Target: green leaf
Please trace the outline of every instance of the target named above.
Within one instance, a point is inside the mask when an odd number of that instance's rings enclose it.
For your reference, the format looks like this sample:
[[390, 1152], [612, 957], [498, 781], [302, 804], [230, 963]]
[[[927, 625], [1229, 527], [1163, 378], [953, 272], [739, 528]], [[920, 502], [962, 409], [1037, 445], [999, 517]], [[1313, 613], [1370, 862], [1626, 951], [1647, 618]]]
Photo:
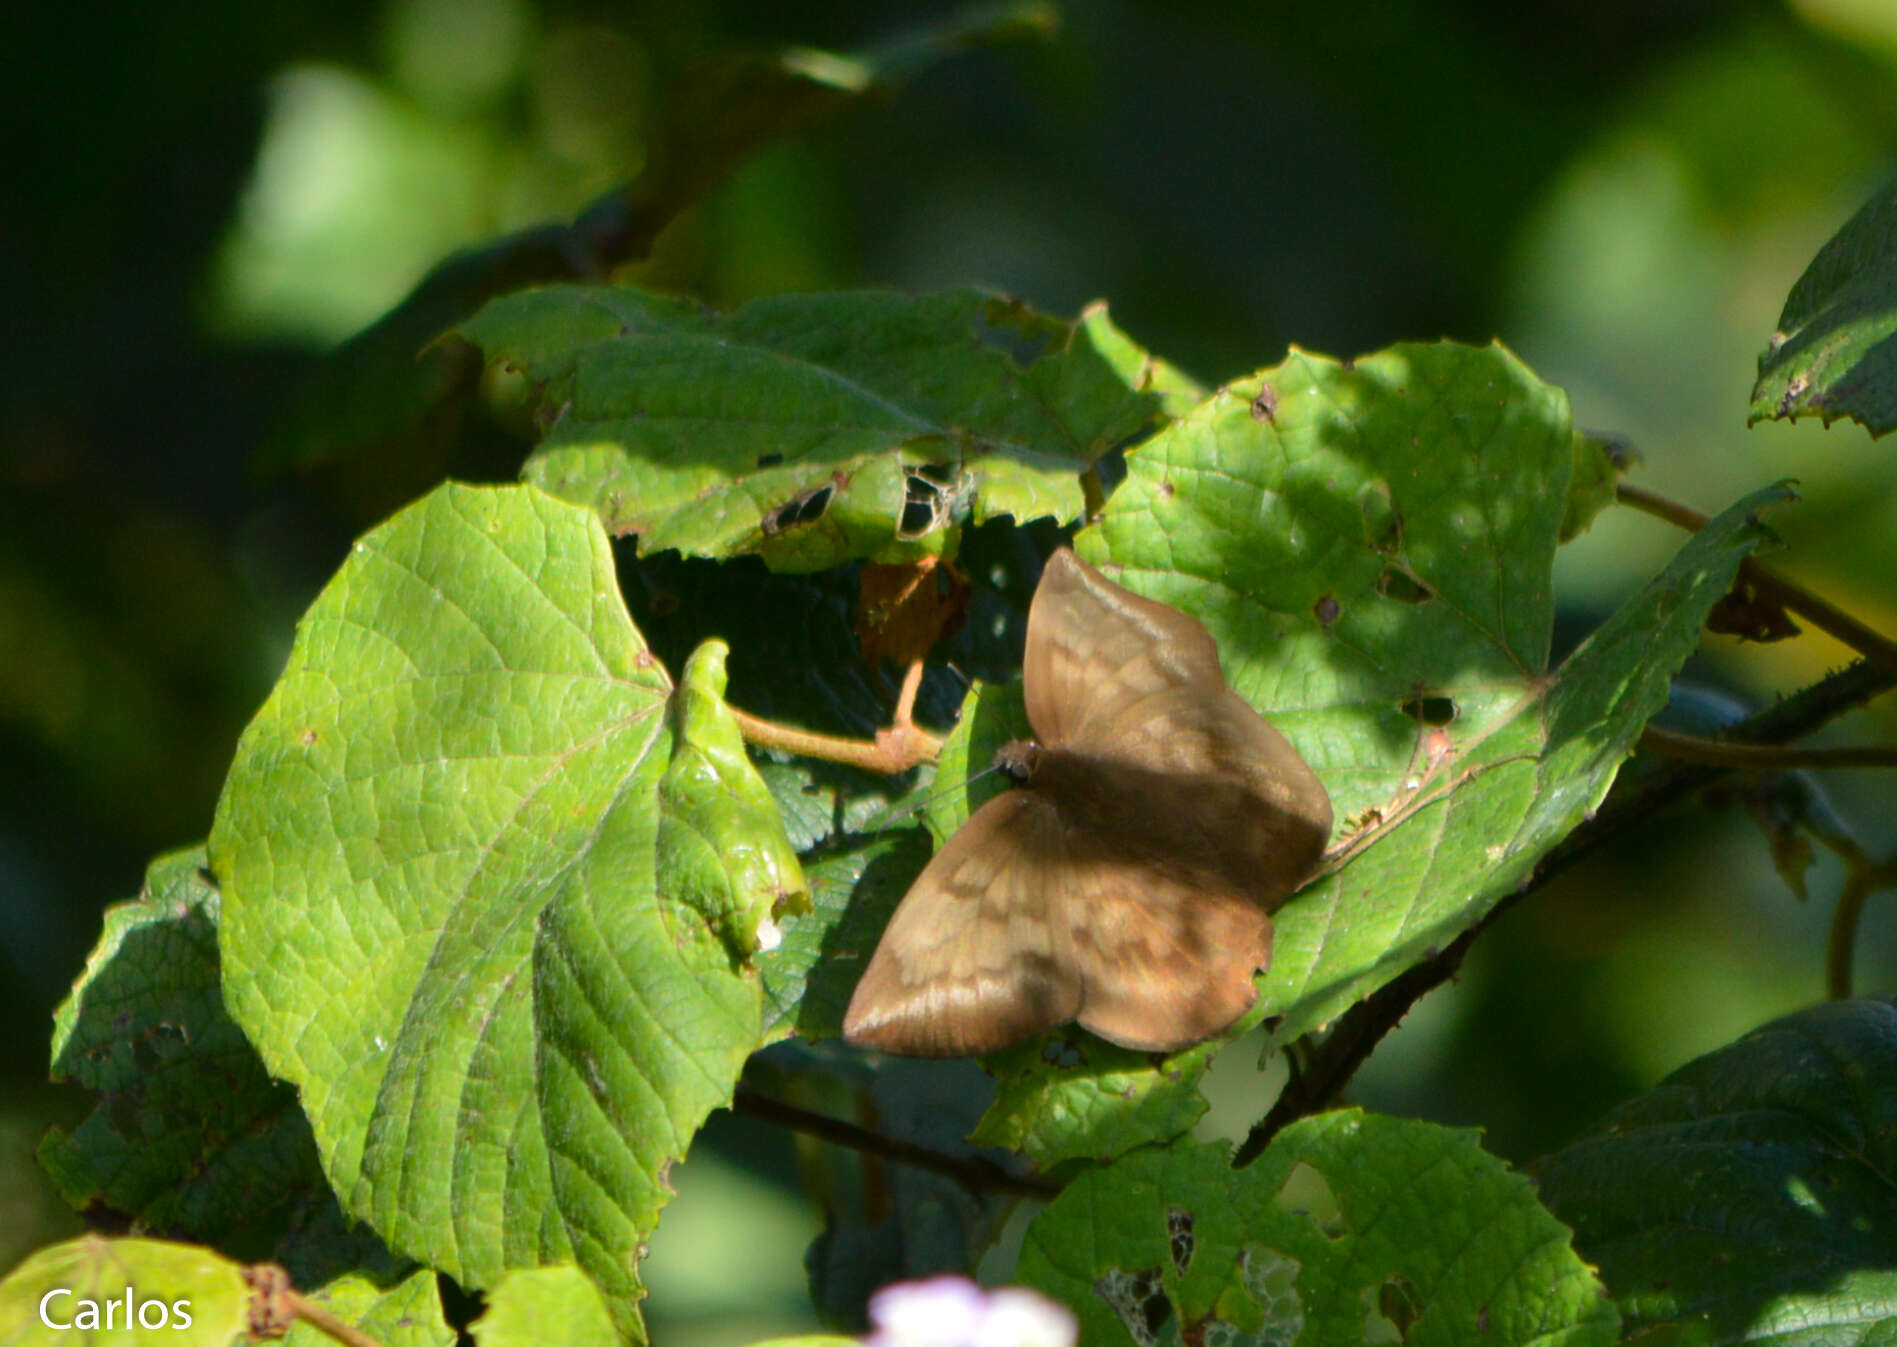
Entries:
[[1612, 1304], [1568, 1245], [1567, 1232], [1537, 1202], [1527, 1181], [1481, 1149], [1476, 1133], [1348, 1110], [1302, 1120], [1281, 1133], [1253, 1166], [1234, 1171], [1226, 1147], [1186, 1141], [1132, 1152], [1109, 1166], [1082, 1174], [1027, 1228], [1018, 1279], [1064, 1302], [1078, 1314], [1085, 1343], [1157, 1342], [1161, 1328], [1173, 1340], [1337, 1343], [1392, 1340], [1412, 1344], [1606, 1344], [1617, 1340], [1618, 1321]]
[[781, 946], [758, 956], [766, 1000], [765, 1025], [773, 1033], [795, 1032], [808, 1039], [840, 1036], [845, 1011], [859, 974], [895, 906], [926, 862], [929, 852], [923, 835], [913, 827], [873, 836], [813, 861], [807, 868], [814, 911], [789, 925]]
[[1897, 1331], [1897, 1234], [1891, 1224], [1897, 1156], [1897, 1003], [1879, 999], [1829, 1003], [1787, 1016], [1683, 1067], [1648, 1093], [1620, 1107], [1591, 1134], [1537, 1165], [1544, 1201], [1575, 1230], [1575, 1246], [1596, 1265], [1631, 1327], [1673, 1332], [1668, 1341], [1795, 1344], [1881, 1342]]
[[[543, 224], [455, 254], [440, 264], [394, 309], [332, 352], [318, 368], [263, 452], [266, 469], [303, 468], [376, 450], [381, 463], [438, 472], [459, 425], [459, 404], [474, 382], [464, 349], [433, 339], [490, 298], [534, 283], [607, 274], [616, 264], [646, 257], [663, 228], [722, 184], [738, 167], [777, 140], [816, 128], [870, 99], [882, 100], [901, 82], [964, 51], [1049, 33], [1057, 17], [1045, 3], [1023, 3], [983, 9], [861, 53], [832, 53], [804, 47], [711, 53], [681, 71], [660, 100], [641, 176], [604, 194], [569, 224]], [[419, 490], [435, 478], [410, 476]]]
[[1883, 186], [1820, 251], [1790, 292], [1767, 351], [1761, 355], [1748, 421], [1818, 415], [1827, 426], [1838, 417], [1852, 417], [1878, 437], [1897, 427], [1897, 183]]
[[[860, 558], [891, 562], [956, 551], [963, 524], [997, 517], [1073, 519], [1086, 505], [1082, 479], [1101, 456], [1181, 402], [1178, 387], [1093, 311], [1073, 325], [1042, 317], [1018, 303], [963, 290], [916, 298], [886, 293], [788, 295], [758, 299], [727, 315], [627, 288], [559, 286], [498, 298], [457, 330], [494, 361], [523, 370], [553, 422], [523, 475], [556, 495], [597, 507], [611, 531], [639, 534], [642, 551], [721, 557], [755, 552], [775, 570], [808, 573]], [[1024, 342], [1044, 349], [1025, 364], [1010, 352]]]
[[489, 1297], [487, 1311], [470, 1328], [479, 1347], [536, 1347], [556, 1343], [566, 1347], [617, 1347], [619, 1340], [610, 1317], [595, 1285], [573, 1266], [556, 1266], [507, 1274]]
[[[305, 1295], [312, 1303], [365, 1333], [381, 1347], [452, 1347], [458, 1340], [454, 1329], [446, 1323], [439, 1295], [439, 1280], [431, 1270], [421, 1270], [387, 1289], [362, 1276], [345, 1276]], [[306, 1319], [298, 1319], [282, 1340], [284, 1347], [333, 1347], [336, 1339]]]
[[601, 1284], [623, 1333], [638, 1337], [636, 1251], [669, 1192], [662, 1178], [709, 1110], [727, 1101], [741, 1063], [760, 1040], [761, 995], [744, 936], [800, 883], [773, 806], [742, 755], [723, 706], [721, 652], [691, 661], [680, 698], [633, 628], [617, 592], [610, 547], [594, 515], [534, 491], [449, 485], [365, 537], [305, 618], [283, 678], [243, 738], [219, 808], [209, 850], [224, 896], [225, 999], [273, 1072], [298, 1086], [329, 1176], [350, 1211], [400, 1250], [481, 1289], [509, 1269], [575, 1260]]
[[1585, 532], [1604, 509], [1615, 503], [1619, 476], [1633, 456], [1629, 447], [1603, 436], [1577, 430], [1574, 437], [1574, 462], [1565, 514], [1559, 533], [1559, 542], [1567, 543]]
[[677, 744], [659, 788], [660, 826], [656, 865], [667, 880], [665, 901], [682, 902], [700, 918], [709, 920], [735, 963], [742, 964], [760, 949], [760, 923], [809, 912], [811, 906], [798, 858], [778, 819], [775, 799], [748, 756], [737, 722], [724, 700], [726, 646], [709, 641], [690, 656], [672, 710], [678, 726]]
[[[134, 1347], [160, 1340], [178, 1347], [225, 1347], [245, 1336], [250, 1296], [238, 1265], [203, 1247], [144, 1239], [111, 1239], [87, 1235], [37, 1251], [0, 1281], [0, 1342], [10, 1347], [47, 1347], [80, 1340], [95, 1347]], [[128, 1323], [129, 1317], [145, 1316], [139, 1326]]]
[[1196, 1084], [1226, 1040], [1214, 1039], [1178, 1052], [1157, 1066], [1153, 1055], [1106, 1043], [1073, 1026], [1067, 1026], [985, 1058], [985, 1065], [997, 1079], [995, 1102], [970, 1137], [977, 1143], [1021, 1151], [1043, 1172], [1074, 1157], [1103, 1162], [1137, 1147], [1183, 1135], [1202, 1119], [1209, 1105]]
[[215, 1244], [236, 1258], [282, 1262], [301, 1284], [314, 1284], [349, 1266], [370, 1265], [391, 1273], [395, 1266], [368, 1230], [347, 1230], [293, 1089], [273, 1080], [223, 1006], [217, 945], [219, 899], [198, 848], [162, 857], [150, 866], [141, 898], [107, 910], [103, 933], [75, 987], [56, 1015], [51, 1074], [98, 1092], [101, 1102], [74, 1132], [54, 1127], [41, 1144], [40, 1158], [69, 1203], [96, 1219], [116, 1217], [176, 1237]]

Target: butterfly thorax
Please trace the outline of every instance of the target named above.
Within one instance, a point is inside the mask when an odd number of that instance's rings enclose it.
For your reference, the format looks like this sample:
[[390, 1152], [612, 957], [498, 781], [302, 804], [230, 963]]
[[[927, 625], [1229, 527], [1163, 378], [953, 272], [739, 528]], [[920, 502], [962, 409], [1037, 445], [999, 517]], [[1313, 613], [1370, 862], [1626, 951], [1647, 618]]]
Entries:
[[1328, 819], [1306, 818], [1275, 805], [1263, 784], [1238, 769], [1173, 772], [1142, 762], [1020, 740], [1005, 744], [995, 757], [995, 766], [1021, 790], [1033, 793], [1059, 824], [1062, 864], [1135, 862], [1161, 872], [1194, 889], [1248, 899], [1269, 909], [1291, 893], [1309, 872], [1327, 839]]
[[1040, 766], [1046, 754], [1042, 746], [1029, 740], [1013, 740], [1003, 744], [996, 754], [992, 765], [1017, 786], [1028, 783]]

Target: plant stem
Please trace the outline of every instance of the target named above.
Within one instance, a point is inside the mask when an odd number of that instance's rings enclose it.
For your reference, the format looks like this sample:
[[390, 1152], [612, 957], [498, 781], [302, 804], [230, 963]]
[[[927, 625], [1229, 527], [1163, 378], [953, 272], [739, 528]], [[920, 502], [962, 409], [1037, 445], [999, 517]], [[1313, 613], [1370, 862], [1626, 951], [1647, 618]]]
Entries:
[[[1763, 566], [1749, 556], [1740, 562], [1740, 578], [1751, 582], [1762, 598], [1775, 601], [1892, 673], [1897, 675], [1897, 645], [1824, 599]], [[1708, 517], [1683, 504], [1624, 483], [1615, 488], [1618, 501], [1695, 533], [1706, 525]]]
[[1825, 768], [1897, 766], [1897, 746], [1854, 746], [1831, 748], [1812, 748], [1740, 743], [1688, 734], [1647, 726], [1636, 748], [1681, 761], [1748, 770], [1784, 770]]
[[882, 774], [894, 775], [939, 756], [942, 741], [915, 724], [911, 718], [924, 667], [920, 660], [913, 662], [906, 673], [892, 723], [869, 742], [801, 730], [754, 716], [734, 706], [730, 708], [746, 741], [806, 756], [839, 762]]
[[856, 1124], [805, 1109], [740, 1083], [735, 1090], [732, 1107], [735, 1111], [851, 1149], [948, 1176], [972, 1192], [1000, 1192], [1046, 1199], [1059, 1192], [1060, 1185], [1042, 1177], [1015, 1175], [984, 1156], [950, 1154], [866, 1129]]
[[296, 1316], [347, 1347], [381, 1347], [377, 1340], [294, 1291], [289, 1291], [285, 1298]]

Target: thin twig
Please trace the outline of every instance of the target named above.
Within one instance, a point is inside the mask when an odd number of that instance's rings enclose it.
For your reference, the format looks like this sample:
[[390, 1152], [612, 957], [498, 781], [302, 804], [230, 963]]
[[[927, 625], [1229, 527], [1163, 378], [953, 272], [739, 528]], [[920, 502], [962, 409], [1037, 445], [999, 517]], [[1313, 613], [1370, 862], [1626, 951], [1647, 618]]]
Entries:
[[347, 1347], [380, 1347], [378, 1340], [339, 1318], [324, 1308], [294, 1291], [288, 1291], [284, 1297], [296, 1316]]
[[1897, 746], [1800, 747], [1737, 743], [1648, 726], [1643, 732], [1636, 748], [1681, 761], [1748, 770], [1781, 770], [1862, 767], [1897, 767]]
[[1060, 1192], [1060, 1185], [1039, 1176], [1014, 1175], [985, 1156], [951, 1154], [882, 1134], [849, 1122], [805, 1109], [740, 1083], [734, 1094], [733, 1110], [841, 1146], [946, 1175], [974, 1193], [997, 1192], [1044, 1198]]
[[[1747, 557], [1740, 564], [1739, 577], [1752, 584], [1760, 596], [1804, 617], [1814, 625], [1892, 673], [1897, 675], [1897, 645], [1828, 601], [1759, 563], [1755, 558]], [[1615, 488], [1618, 501], [1695, 533], [1708, 523], [1708, 517], [1690, 507], [1641, 488], [1624, 483]]]
[[1698, 532], [1710, 522], [1710, 517], [1685, 504], [1633, 485], [1623, 482], [1616, 485], [1616, 498], [1618, 502], [1670, 523], [1688, 532]]
[[883, 774], [896, 774], [939, 756], [941, 741], [910, 721], [899, 722], [879, 731], [874, 741], [857, 740], [807, 731], [769, 721], [731, 707], [743, 736], [750, 742], [810, 757], [839, 762]]
[[1421, 996], [1453, 975], [1473, 941], [1475, 931], [1471, 929], [1430, 960], [1411, 967], [1346, 1013], [1332, 1032], [1307, 1056], [1302, 1069], [1293, 1076], [1263, 1119], [1254, 1125], [1234, 1154], [1233, 1167], [1244, 1167], [1257, 1157], [1279, 1131], [1298, 1118], [1320, 1111], [1334, 1098], [1377, 1045]]
[[1868, 900], [1879, 885], [1875, 873], [1868, 869], [1851, 869], [1846, 873], [1833, 914], [1826, 952], [1826, 997], [1835, 1000], [1848, 999], [1852, 993], [1852, 975], [1857, 935], [1863, 910]]

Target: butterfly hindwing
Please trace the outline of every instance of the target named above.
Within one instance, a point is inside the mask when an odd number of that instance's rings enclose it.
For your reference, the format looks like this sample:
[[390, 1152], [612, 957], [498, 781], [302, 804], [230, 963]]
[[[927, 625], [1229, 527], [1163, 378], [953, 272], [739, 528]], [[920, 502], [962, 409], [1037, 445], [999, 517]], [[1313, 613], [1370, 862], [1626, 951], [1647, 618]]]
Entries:
[[1209, 893], [1148, 866], [1100, 864], [1071, 874], [1064, 909], [1082, 988], [1078, 1023], [1099, 1036], [1129, 1048], [1168, 1051], [1202, 1040], [1223, 1029], [1249, 1009], [1257, 996], [1253, 973], [1270, 962], [1271, 922], [1260, 907], [1241, 898]]
[[1060, 827], [1049, 801], [1025, 791], [1011, 791], [985, 803], [934, 856], [900, 903], [854, 993], [843, 1027], [850, 1042], [908, 1055], [957, 1056], [991, 1051], [1072, 1018], [1081, 1003], [1063, 923], [1051, 922], [1048, 908], [1065, 870], [1059, 861]]

